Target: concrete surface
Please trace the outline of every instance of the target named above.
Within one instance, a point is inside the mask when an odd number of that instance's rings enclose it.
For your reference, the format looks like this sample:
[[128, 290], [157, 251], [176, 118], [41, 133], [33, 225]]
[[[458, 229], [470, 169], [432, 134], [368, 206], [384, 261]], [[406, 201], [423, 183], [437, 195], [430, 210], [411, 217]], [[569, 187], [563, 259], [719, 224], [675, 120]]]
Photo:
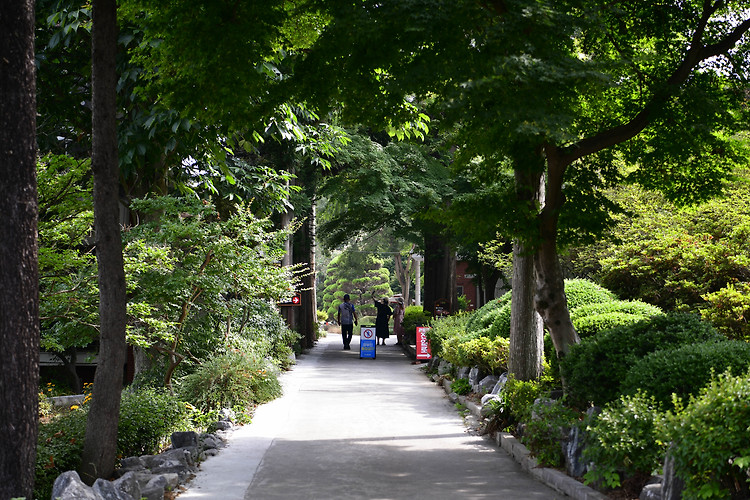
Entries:
[[252, 423], [233, 432], [227, 448], [203, 463], [199, 473], [178, 500], [207, 499], [237, 500], [270, 499], [555, 499], [566, 497], [536, 479], [494, 443], [468, 431], [454, 405], [442, 390], [433, 383], [394, 345], [378, 346], [377, 359], [359, 359], [359, 337], [355, 335], [350, 352], [342, 350], [340, 335], [330, 335], [319, 341], [315, 348], [298, 359], [298, 364], [282, 377], [284, 396], [258, 408]]

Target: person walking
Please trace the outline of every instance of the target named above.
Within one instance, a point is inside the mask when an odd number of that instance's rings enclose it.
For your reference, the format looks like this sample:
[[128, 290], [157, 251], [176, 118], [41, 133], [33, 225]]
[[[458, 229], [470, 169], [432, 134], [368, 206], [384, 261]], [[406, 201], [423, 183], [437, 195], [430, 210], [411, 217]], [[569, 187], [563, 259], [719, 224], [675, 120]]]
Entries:
[[390, 336], [388, 322], [392, 314], [392, 310], [388, 304], [388, 298], [383, 298], [380, 302], [373, 298], [374, 303], [377, 309], [376, 324], [376, 336], [378, 340], [378, 345], [386, 345], [385, 340]]
[[405, 309], [404, 304], [404, 298], [398, 297], [394, 306], [393, 311], [394, 326], [393, 329], [395, 336], [396, 334], [397, 341], [396, 345], [404, 345], [405, 341], [403, 337], [403, 322]]
[[353, 335], [353, 328], [358, 322], [358, 317], [354, 305], [350, 303], [350, 296], [345, 294], [342, 302], [337, 309], [337, 322], [341, 325], [341, 329], [343, 345], [345, 350], [351, 350], [350, 345]]

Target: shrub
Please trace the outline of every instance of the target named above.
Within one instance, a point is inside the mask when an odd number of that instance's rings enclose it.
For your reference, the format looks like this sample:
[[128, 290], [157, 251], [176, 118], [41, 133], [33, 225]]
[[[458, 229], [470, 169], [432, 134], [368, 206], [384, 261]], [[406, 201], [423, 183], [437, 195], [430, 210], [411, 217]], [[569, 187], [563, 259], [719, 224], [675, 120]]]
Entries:
[[535, 417], [526, 422], [521, 442], [529, 447], [531, 454], [537, 458], [541, 466], [560, 467], [565, 462], [561, 443], [566, 438], [570, 428], [578, 423], [579, 415], [576, 411], [566, 407], [559, 401], [541, 401], [531, 406]]
[[513, 378], [509, 377], [504, 387], [502, 392], [511, 417], [516, 422], [526, 422], [530, 420], [534, 401], [547, 391], [540, 381], [520, 381]]
[[444, 357], [442, 351], [444, 341], [450, 338], [466, 335], [466, 325], [470, 320], [472, 313], [461, 314], [436, 318], [431, 323], [431, 327], [427, 334], [433, 356], [437, 356]]
[[455, 393], [459, 395], [465, 395], [470, 393], [472, 389], [468, 379], [463, 378], [459, 378], [451, 383], [450, 390]]
[[590, 402], [600, 405], [616, 400], [620, 394], [620, 385], [630, 367], [647, 354], [666, 348], [671, 348], [697, 342], [717, 341], [723, 338], [710, 324], [701, 321], [696, 315], [686, 314], [670, 314], [653, 317], [631, 325], [620, 326], [582, 340], [580, 344], [573, 346], [569, 354], [561, 360], [562, 373], [571, 402], [584, 406]]
[[499, 374], [507, 370], [509, 351], [509, 340], [502, 337], [491, 339], [487, 337], [477, 337], [469, 338], [463, 336], [448, 338], [443, 345], [443, 358], [456, 366], [478, 366], [483, 373]]
[[167, 444], [172, 432], [190, 430], [189, 413], [184, 402], [180, 401], [177, 397], [164, 390], [152, 389], [144, 389], [136, 391], [124, 391], [121, 400], [120, 418], [118, 428], [118, 454], [125, 456], [137, 456], [154, 453]]
[[664, 313], [659, 307], [639, 301], [617, 300], [612, 301], [588, 304], [571, 309], [571, 318], [574, 323], [578, 319], [588, 316], [609, 313], [617, 312], [644, 317], [649, 317]]
[[329, 314], [325, 311], [317, 310], [316, 313], [317, 322], [322, 323], [328, 320]]
[[672, 394], [682, 397], [694, 395], [711, 380], [712, 372], [721, 373], [729, 369], [734, 374], [744, 373], [750, 366], [750, 344], [740, 341], [722, 341], [684, 345], [676, 349], [663, 350], [652, 353], [635, 363], [629, 371], [622, 384], [622, 393], [631, 393], [638, 389], [642, 389], [655, 397], [658, 402], [668, 405], [672, 400]]
[[585, 476], [585, 484], [600, 483], [609, 488], [619, 487], [625, 478], [640, 475], [650, 476], [661, 464], [666, 448], [657, 437], [658, 424], [663, 417], [654, 398], [638, 391], [634, 396], [625, 396], [605, 406], [601, 413], [590, 420], [586, 428], [587, 432], [586, 445], [583, 452], [585, 459], [594, 463], [595, 467], [590, 469]]
[[701, 311], [702, 317], [713, 324], [718, 330], [731, 339], [750, 341], [750, 283], [741, 283], [736, 286], [730, 284], [716, 292], [706, 294], [702, 296], [710, 305]]
[[750, 468], [750, 433], [747, 429], [750, 416], [750, 372], [736, 377], [725, 373], [715, 378], [695, 397], [691, 397], [686, 407], [667, 414], [665, 433], [673, 444], [669, 453], [674, 458], [676, 473], [687, 482], [683, 498], [748, 498], [750, 494], [748, 472]]
[[244, 408], [254, 404], [270, 401], [281, 394], [281, 386], [276, 376], [269, 368], [267, 362], [252, 355], [236, 351], [231, 351], [211, 356], [193, 373], [184, 377], [179, 384], [179, 396], [204, 411], [237, 406]]
[[565, 293], [569, 310], [572, 310], [585, 305], [597, 303], [605, 303], [618, 300], [614, 293], [588, 280], [582, 279], [572, 279], [570, 280], [565, 280]]
[[509, 291], [499, 298], [488, 302], [476, 311], [466, 326], [468, 331], [474, 331], [483, 330], [490, 327], [494, 320], [498, 310], [507, 304], [509, 304], [511, 299], [511, 292]]
[[[245, 319], [246, 326], [236, 336], [247, 340], [252, 351], [257, 358], [271, 358], [276, 365], [284, 369], [288, 368], [292, 363], [293, 346], [298, 342], [301, 336], [287, 326], [282, 317], [266, 302], [259, 300], [252, 300]], [[243, 349], [247, 348], [248, 344], [242, 344]]]
[[602, 313], [581, 317], [572, 322], [578, 334], [581, 339], [590, 337], [602, 331], [617, 327], [636, 323], [647, 317], [620, 312], [609, 312], [607, 313]]
[[37, 447], [36, 454], [34, 499], [50, 498], [54, 481], [60, 474], [68, 470], [78, 470], [80, 463], [84, 443], [87, 409], [83, 407], [74, 411], [60, 415], [48, 422], [39, 424]]
[[422, 306], [407, 306], [404, 311], [403, 328], [404, 335], [409, 343], [416, 343], [416, 327], [428, 325], [431, 317], [429, 311], [424, 311]]

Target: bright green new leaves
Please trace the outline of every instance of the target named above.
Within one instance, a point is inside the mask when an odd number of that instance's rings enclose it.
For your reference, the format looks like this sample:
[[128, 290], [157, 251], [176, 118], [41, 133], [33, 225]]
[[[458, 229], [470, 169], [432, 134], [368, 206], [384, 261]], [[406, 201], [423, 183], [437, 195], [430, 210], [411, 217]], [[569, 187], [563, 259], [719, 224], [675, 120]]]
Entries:
[[222, 220], [211, 205], [191, 198], [163, 198], [135, 200], [132, 205], [143, 214], [160, 213], [158, 220], [137, 225], [124, 234], [126, 264], [129, 280], [130, 341], [152, 346], [177, 358], [177, 364], [184, 356], [198, 356], [214, 349], [216, 340], [240, 329], [246, 312], [258, 298], [274, 301], [288, 296], [294, 284], [290, 269], [277, 266], [283, 254], [283, 241], [288, 233], [269, 231], [269, 221], [256, 219], [246, 208], [241, 207], [227, 220]]

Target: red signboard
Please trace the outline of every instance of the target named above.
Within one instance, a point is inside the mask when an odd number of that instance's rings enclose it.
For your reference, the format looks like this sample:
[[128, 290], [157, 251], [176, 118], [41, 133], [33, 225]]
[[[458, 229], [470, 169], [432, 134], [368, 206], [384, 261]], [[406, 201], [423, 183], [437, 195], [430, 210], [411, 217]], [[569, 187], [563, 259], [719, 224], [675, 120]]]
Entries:
[[426, 334], [430, 327], [422, 326], [416, 328], [416, 360], [427, 360], [431, 359], [431, 351], [429, 341]]

